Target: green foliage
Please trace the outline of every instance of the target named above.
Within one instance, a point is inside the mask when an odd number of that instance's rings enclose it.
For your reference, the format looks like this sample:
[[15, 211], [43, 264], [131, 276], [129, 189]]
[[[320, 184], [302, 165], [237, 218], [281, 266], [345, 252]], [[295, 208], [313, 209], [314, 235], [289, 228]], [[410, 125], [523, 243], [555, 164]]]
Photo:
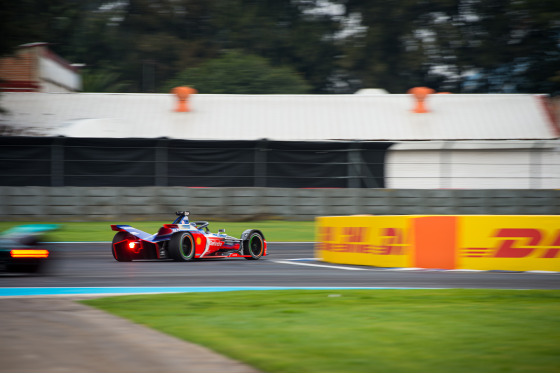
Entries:
[[557, 353], [557, 344], [560, 338], [559, 290], [360, 290], [334, 289], [324, 290], [256, 291], [111, 297], [83, 302], [183, 339], [206, 346], [218, 352], [249, 364], [265, 372], [558, 372], [560, 357]]
[[478, 45], [473, 51], [477, 57], [474, 64], [481, 71], [480, 86], [476, 89], [480, 92], [542, 92], [554, 94], [560, 94], [560, 82], [556, 82], [554, 77], [560, 75], [560, 3], [553, 0], [534, 1], [536, 0], [510, 1], [501, 1], [491, 2], [478, 1], [473, 7], [474, 12], [480, 15], [479, 20], [476, 24], [479, 30]]
[[46, 42], [53, 43], [53, 48], [64, 55], [72, 55], [70, 41], [75, 30], [80, 27], [80, 23], [89, 5], [99, 4], [99, 1], [90, 1], [85, 3], [69, 0], [7, 0], [0, 2], [0, 36], [0, 55], [10, 54], [18, 45], [35, 42]]
[[172, 87], [181, 86], [190, 86], [196, 88], [199, 93], [212, 94], [302, 94], [308, 91], [309, 87], [306, 83], [294, 70], [287, 67], [273, 67], [262, 57], [251, 55], [246, 55], [237, 51], [229, 51], [221, 57], [209, 61], [199, 67], [189, 68], [185, 70], [174, 79], [168, 82], [165, 90], [169, 91]]
[[503, 0], [495, 1], [473, 0], [440, 0], [431, 2], [358, 0], [339, 0], [346, 5], [346, 13], [359, 15], [366, 30], [353, 36], [345, 42], [342, 62], [349, 71], [355, 72], [366, 86], [385, 88], [394, 93], [399, 93], [417, 85], [427, 85], [438, 90], [460, 92], [542, 92], [560, 95], [560, 83], [557, 78], [560, 74], [560, 45], [557, 40], [560, 33], [560, 2], [552, 0]]
[[266, 78], [279, 86], [278, 80], [297, 73], [291, 85], [301, 86], [296, 92], [325, 93], [352, 93], [360, 87], [384, 88], [393, 93], [402, 93], [417, 85], [426, 85], [440, 91], [467, 92], [536, 92], [560, 94], [560, 20], [560, 3], [556, 0], [439, 0], [433, 1], [395, 0], [273, 0], [134, 0], [110, 2], [103, 0], [78, 1], [74, 0], [9, 0], [0, 2], [0, 55], [9, 54], [19, 44], [41, 41], [52, 43], [51, 48], [69, 61], [85, 63], [93, 76], [113, 72], [119, 84], [104, 84], [103, 90], [117, 89], [132, 92], [155, 92], [187, 69], [201, 68], [222, 57], [224, 52], [235, 51], [248, 57], [258, 56], [279, 70]]
[[83, 92], [105, 92], [109, 93], [113, 92], [125, 92], [130, 84], [121, 80], [120, 79], [120, 74], [112, 71], [106, 71], [101, 69], [93, 70], [86, 69], [81, 72], [82, 76]]

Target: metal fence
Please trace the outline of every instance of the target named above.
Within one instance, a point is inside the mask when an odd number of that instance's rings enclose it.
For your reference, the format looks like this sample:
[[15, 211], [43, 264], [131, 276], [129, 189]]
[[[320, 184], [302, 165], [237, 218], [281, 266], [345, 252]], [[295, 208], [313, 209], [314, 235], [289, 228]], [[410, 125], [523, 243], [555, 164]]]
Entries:
[[560, 189], [560, 142], [556, 140], [474, 142], [476, 141], [394, 143], [388, 142], [348, 142], [326, 141], [320, 142], [252, 141], [196, 141], [169, 139], [109, 139], [26, 137], [0, 137], [0, 186], [35, 186], [128, 187], [151, 186], [308, 188], [358, 188], [431, 189], [445, 188], [456, 189]]
[[126, 187], [149, 186], [228, 187], [270, 187], [301, 188], [327, 187], [350, 188], [384, 188], [384, 161], [386, 150], [392, 143], [384, 142], [288, 142], [262, 140], [258, 141], [196, 141], [169, 139], [116, 139], [25, 137], [0, 137], [0, 186], [49, 186], [53, 187], [72, 186], [94, 187], [105, 186]]
[[392, 215], [411, 214], [455, 214], [560, 215], [560, 149], [555, 142], [521, 146], [501, 143], [486, 147], [465, 143], [437, 148], [431, 144], [400, 145], [387, 142], [311, 142], [239, 141], [194, 141], [167, 139], [103, 139], [24, 137], [0, 137], [0, 220], [144, 220], [149, 219], [168, 220], [175, 210], [189, 209], [199, 218], [240, 220], [270, 218], [297, 220], [313, 220], [316, 216], [366, 214]]

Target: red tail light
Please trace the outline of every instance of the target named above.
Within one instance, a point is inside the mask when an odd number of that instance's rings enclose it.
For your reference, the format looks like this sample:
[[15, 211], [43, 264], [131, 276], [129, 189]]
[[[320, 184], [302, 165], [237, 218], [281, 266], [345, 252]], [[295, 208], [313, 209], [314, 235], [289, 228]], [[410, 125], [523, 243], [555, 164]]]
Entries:
[[11, 257], [14, 258], [47, 258], [49, 255], [49, 251], [45, 249], [12, 249], [10, 252]]
[[135, 253], [139, 253], [142, 247], [142, 246], [141, 242], [131, 241], [130, 240], [127, 244], [128, 249], [133, 252]]

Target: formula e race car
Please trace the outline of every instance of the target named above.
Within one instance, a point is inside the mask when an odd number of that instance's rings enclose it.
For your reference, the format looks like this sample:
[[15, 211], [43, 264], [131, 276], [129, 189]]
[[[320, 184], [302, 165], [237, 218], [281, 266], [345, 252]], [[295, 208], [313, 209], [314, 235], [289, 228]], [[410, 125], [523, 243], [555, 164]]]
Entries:
[[47, 246], [44, 242], [48, 233], [58, 229], [60, 226], [53, 224], [30, 224], [13, 227], [0, 235], [0, 265], [3, 265], [3, 269], [8, 272], [18, 272], [31, 273], [44, 272], [46, 263], [52, 261], [53, 255], [53, 247]]
[[123, 262], [144, 259], [172, 259], [176, 261], [188, 261], [201, 258], [219, 258], [238, 257], [250, 260], [257, 260], [262, 256], [266, 256], [266, 250], [267, 244], [261, 231], [253, 229], [245, 230], [239, 239], [226, 235], [223, 229], [216, 234], [209, 232], [208, 221], [199, 221], [189, 222], [189, 211], [176, 211], [177, 219], [171, 224], [164, 224], [157, 233], [152, 235], [127, 225], [111, 225], [112, 230], [117, 231], [112, 242], [112, 254], [116, 261]]

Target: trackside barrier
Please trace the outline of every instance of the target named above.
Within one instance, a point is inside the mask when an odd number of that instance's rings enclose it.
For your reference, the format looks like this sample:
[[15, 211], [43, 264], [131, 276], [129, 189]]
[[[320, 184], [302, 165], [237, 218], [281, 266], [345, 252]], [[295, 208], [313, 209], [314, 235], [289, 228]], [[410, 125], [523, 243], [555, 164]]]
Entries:
[[115, 187], [80, 187], [0, 186], [0, 221], [51, 221], [58, 222], [76, 220], [101, 221], [130, 221], [131, 216], [136, 220], [168, 220], [170, 213], [188, 208], [199, 219], [214, 221], [222, 220], [279, 219], [308, 221], [324, 216], [344, 216], [360, 214], [379, 215], [560, 215], [560, 190], [480, 190], [428, 189], [327, 188], [308, 189], [296, 188], [242, 187], [193, 188], [174, 186]]
[[317, 218], [317, 243], [315, 249], [316, 257], [331, 263], [375, 266], [380, 267], [410, 267], [444, 269], [497, 270], [516, 271], [560, 271], [560, 216], [501, 216], [492, 215], [428, 216], [420, 215], [398, 216], [364, 216], [334, 216]]

